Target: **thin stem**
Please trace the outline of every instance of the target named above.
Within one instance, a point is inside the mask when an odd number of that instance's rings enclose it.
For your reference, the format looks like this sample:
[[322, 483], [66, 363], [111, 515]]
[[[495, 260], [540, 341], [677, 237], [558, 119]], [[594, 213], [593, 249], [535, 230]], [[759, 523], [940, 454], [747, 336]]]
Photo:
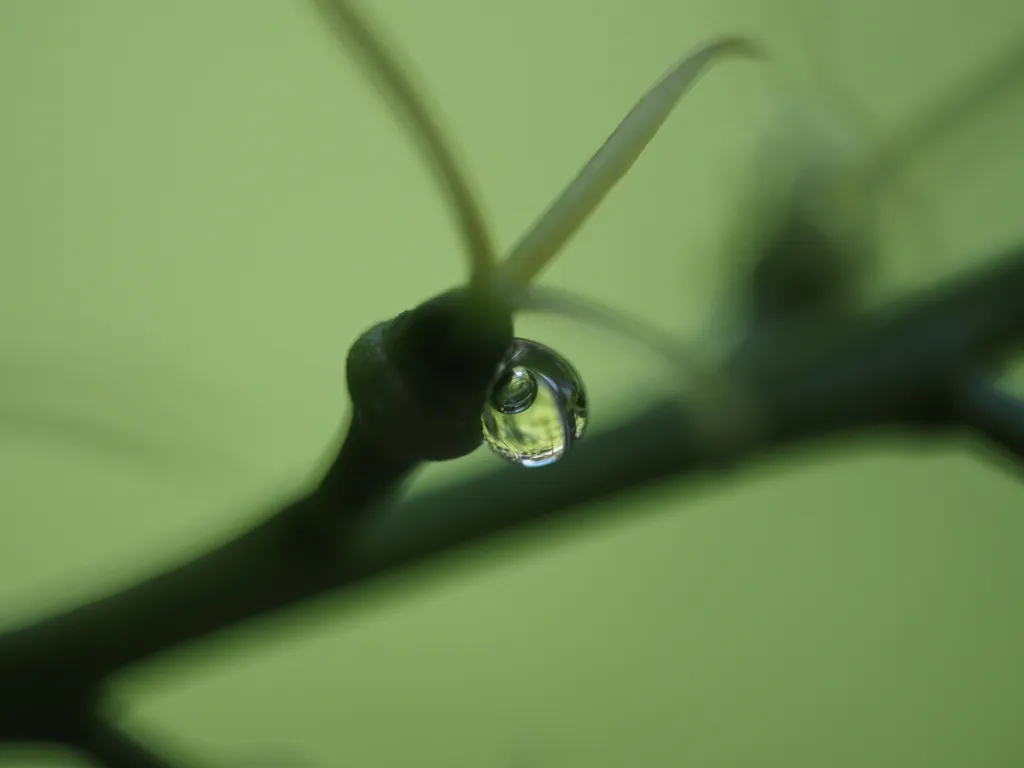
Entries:
[[617, 334], [650, 350], [673, 368], [673, 373], [682, 378], [707, 383], [713, 380], [710, 365], [681, 338], [664, 332], [640, 319], [566, 290], [500, 280], [496, 282], [498, 296], [508, 301], [518, 312], [539, 312], [582, 322], [590, 326]]
[[751, 58], [764, 56], [759, 47], [748, 39], [732, 36], [710, 42], [685, 56], [644, 94], [592, 157], [508, 253], [500, 267], [500, 277], [510, 282], [529, 282], [549, 263], [582, 226], [636, 161], [667, 119], [682, 97], [716, 59], [729, 54]]
[[332, 33], [344, 43], [351, 43], [361, 65], [380, 84], [383, 93], [399, 116], [399, 121], [417, 145], [442, 189], [459, 225], [471, 266], [471, 283], [484, 287], [493, 273], [497, 259], [491, 233], [466, 174], [456, 159], [454, 150], [426, 102], [425, 96], [414, 84], [408, 71], [380, 40], [367, 21], [348, 0], [313, 0]]
[[1024, 37], [999, 55], [984, 70], [969, 78], [953, 92], [945, 95], [917, 116], [884, 143], [878, 155], [867, 172], [865, 182], [871, 189], [878, 190], [937, 145], [961, 132], [965, 124], [979, 116], [984, 110], [1024, 83]]

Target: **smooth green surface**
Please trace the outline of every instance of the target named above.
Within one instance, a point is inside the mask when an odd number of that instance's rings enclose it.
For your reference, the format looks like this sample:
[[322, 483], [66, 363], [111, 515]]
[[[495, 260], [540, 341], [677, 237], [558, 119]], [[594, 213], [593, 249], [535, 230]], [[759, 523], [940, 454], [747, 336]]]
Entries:
[[[450, 217], [394, 120], [302, 1], [5, 0], [0, 8], [0, 510], [0, 621], [22, 621], [198, 551], [301, 487], [322, 463], [345, 417], [343, 354], [361, 330], [457, 282], [467, 274]], [[541, 531], [521, 547], [489, 548], [444, 569], [364, 592], [342, 608], [329, 603], [131, 676], [122, 686], [134, 728], [171, 748], [225, 766], [268, 766], [281, 755], [303, 766], [532, 767], [563, 766], [1011, 766], [1024, 764], [1024, 491], [1017, 476], [968, 446], [865, 445], [780, 460], [735, 478], [629, 498], [615, 522]], [[722, 63], [696, 87], [625, 181], [542, 280], [576, 290], [688, 337], [705, 336], [731, 273], [723, 249], [753, 145], [813, 80], [809, 39], [884, 131], [900, 124], [1024, 31], [1024, 6], [1011, 0], [958, 4], [863, 0], [827, 10], [807, 0], [764, 1], [394, 0], [376, 3], [379, 19], [419, 71], [476, 180], [501, 242], [509, 245], [595, 149], [645, 88], [677, 57], [710, 35], [738, 31], [757, 34], [777, 58], [774, 73], [747, 63]], [[925, 212], [928, 234], [898, 205], [888, 219], [883, 291], [928, 282], [1020, 234], [1022, 96], [1018, 92], [923, 160], [910, 185]], [[595, 430], [667, 384], [664, 365], [616, 338], [561, 321], [529, 319], [520, 329], [568, 354], [588, 382]], [[483, 452], [460, 464], [428, 470], [416, 484], [447, 482], [497, 460]], [[8, 755], [6, 765], [43, 765]]]

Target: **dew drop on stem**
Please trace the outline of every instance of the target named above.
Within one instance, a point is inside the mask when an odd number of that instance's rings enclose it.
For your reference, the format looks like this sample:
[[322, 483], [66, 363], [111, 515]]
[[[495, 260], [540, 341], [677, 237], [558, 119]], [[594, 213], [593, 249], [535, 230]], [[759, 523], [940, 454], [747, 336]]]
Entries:
[[482, 416], [484, 442], [494, 453], [511, 462], [527, 467], [538, 467], [553, 463], [563, 457], [583, 435], [588, 421], [588, 405], [582, 378], [569, 361], [555, 350], [532, 340], [516, 338], [491, 388]]

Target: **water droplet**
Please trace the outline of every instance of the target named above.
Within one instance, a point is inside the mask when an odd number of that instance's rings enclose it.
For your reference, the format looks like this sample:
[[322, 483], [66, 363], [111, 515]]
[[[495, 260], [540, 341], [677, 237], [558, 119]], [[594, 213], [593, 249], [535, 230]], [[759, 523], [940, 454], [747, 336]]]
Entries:
[[493, 385], [482, 416], [484, 442], [495, 453], [508, 460], [527, 467], [540, 467], [558, 460], [583, 436], [588, 420], [586, 395], [581, 377], [567, 359], [549, 347], [530, 340], [517, 338]]

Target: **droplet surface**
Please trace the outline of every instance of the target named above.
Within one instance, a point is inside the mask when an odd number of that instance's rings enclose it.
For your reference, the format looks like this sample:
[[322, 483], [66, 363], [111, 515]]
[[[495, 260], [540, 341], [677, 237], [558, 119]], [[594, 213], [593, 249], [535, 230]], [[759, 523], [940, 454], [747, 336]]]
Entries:
[[582, 378], [566, 358], [547, 346], [527, 339], [515, 338], [511, 350], [494, 382], [482, 415], [484, 442], [490, 449], [503, 458], [526, 467], [544, 466], [560, 459], [583, 436], [587, 423], [587, 400]]

